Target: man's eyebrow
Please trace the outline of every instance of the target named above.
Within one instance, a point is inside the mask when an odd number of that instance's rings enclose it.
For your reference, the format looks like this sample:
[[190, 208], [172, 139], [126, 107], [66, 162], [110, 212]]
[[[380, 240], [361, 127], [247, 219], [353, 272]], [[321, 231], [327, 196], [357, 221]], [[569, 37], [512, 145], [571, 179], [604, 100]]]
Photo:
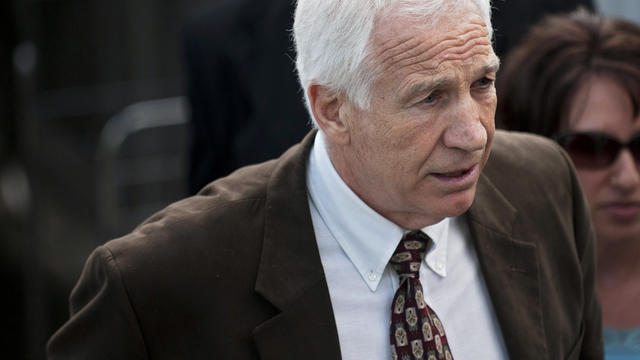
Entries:
[[480, 72], [482, 74], [497, 73], [500, 67], [500, 61], [496, 56], [495, 58], [491, 60], [489, 64], [485, 65]]
[[[435, 89], [453, 86], [457, 82], [454, 78], [447, 76], [437, 76], [429, 81], [414, 83], [416, 84], [411, 85], [401, 98], [401, 103], [407, 103], [411, 101], [416, 97], [421, 94], [429, 92]], [[477, 76], [483, 76], [487, 74], [497, 73], [500, 66], [500, 60], [496, 57], [487, 64], [479, 68], [477, 72]]]
[[404, 103], [408, 102], [420, 94], [422, 94], [433, 90], [434, 89], [450, 86], [456, 82], [453, 78], [446, 76], [440, 76], [442, 77], [437, 77], [425, 82], [419, 82], [411, 85], [401, 98], [401, 101]]

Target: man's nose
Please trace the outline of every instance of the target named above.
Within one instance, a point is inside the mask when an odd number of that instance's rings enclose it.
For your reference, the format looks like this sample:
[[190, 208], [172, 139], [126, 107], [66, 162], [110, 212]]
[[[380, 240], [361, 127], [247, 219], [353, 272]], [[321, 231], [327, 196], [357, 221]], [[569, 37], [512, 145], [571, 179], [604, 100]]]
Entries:
[[611, 183], [613, 187], [623, 192], [630, 192], [636, 189], [640, 186], [640, 171], [634, 158], [629, 149], [623, 149], [619, 154], [613, 165], [613, 173], [611, 177]]
[[461, 103], [452, 115], [452, 120], [445, 132], [443, 141], [445, 145], [450, 148], [456, 148], [470, 152], [482, 150], [486, 147], [488, 136], [486, 126], [481, 118], [478, 106], [470, 96]]

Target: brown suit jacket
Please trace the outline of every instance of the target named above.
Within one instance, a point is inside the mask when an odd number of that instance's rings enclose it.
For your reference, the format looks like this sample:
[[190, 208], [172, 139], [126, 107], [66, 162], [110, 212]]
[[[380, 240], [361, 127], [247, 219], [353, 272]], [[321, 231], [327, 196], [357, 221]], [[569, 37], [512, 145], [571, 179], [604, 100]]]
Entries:
[[[307, 160], [315, 132], [276, 160], [245, 168], [210, 184], [197, 195], [174, 204], [147, 220], [132, 233], [94, 250], [70, 299], [71, 319], [49, 340], [48, 359], [340, 359], [340, 349], [329, 294], [317, 248], [308, 203], [305, 178]], [[582, 194], [567, 156], [551, 142], [531, 135], [496, 133], [491, 158], [479, 182], [476, 199], [467, 216], [478, 256], [511, 359], [602, 359], [600, 312], [594, 293], [594, 239]]]

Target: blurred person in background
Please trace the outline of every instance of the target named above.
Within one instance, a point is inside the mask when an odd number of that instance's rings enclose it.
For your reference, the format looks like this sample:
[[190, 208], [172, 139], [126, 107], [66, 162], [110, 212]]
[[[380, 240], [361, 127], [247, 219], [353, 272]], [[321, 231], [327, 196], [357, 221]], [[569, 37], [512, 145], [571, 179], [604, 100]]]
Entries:
[[581, 9], [570, 14], [547, 17], [531, 29], [521, 44], [508, 55], [497, 83], [499, 102], [496, 118], [509, 129], [536, 133], [556, 139], [569, 153], [577, 169], [580, 181], [588, 201], [597, 237], [597, 289], [602, 302], [605, 345], [608, 359], [639, 359], [640, 353], [640, 239], [640, 27], [626, 21], [598, 16]]
[[292, 145], [300, 141], [311, 128], [309, 123], [301, 120], [309, 117], [301, 99], [303, 95], [297, 80], [294, 61], [295, 55], [290, 37], [293, 20], [294, 3], [290, 0], [224, 0], [203, 11], [198, 11], [187, 21], [184, 31], [184, 55], [189, 103], [191, 107], [190, 119], [191, 131], [189, 180], [189, 193], [194, 194], [210, 182], [223, 176], [242, 166], [267, 160], [278, 156]]

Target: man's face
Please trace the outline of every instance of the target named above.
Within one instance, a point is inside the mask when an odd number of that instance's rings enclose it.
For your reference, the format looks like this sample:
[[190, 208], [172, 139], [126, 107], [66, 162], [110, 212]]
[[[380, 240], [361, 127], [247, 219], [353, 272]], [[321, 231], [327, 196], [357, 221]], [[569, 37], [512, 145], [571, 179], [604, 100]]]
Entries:
[[488, 158], [491, 140], [494, 132], [494, 116], [497, 103], [494, 82], [499, 62], [493, 51], [485, 25], [480, 15], [471, 9], [461, 16], [446, 15], [435, 27], [425, 28], [394, 19], [378, 21], [373, 36], [373, 52], [367, 60], [378, 75], [372, 91], [372, 103], [367, 111], [347, 103], [340, 119], [349, 125], [349, 144], [338, 149], [332, 158], [337, 169], [347, 184], [372, 208], [393, 222], [405, 228], [416, 229], [438, 222], [443, 218], [463, 214], [472, 204], [479, 175]]

